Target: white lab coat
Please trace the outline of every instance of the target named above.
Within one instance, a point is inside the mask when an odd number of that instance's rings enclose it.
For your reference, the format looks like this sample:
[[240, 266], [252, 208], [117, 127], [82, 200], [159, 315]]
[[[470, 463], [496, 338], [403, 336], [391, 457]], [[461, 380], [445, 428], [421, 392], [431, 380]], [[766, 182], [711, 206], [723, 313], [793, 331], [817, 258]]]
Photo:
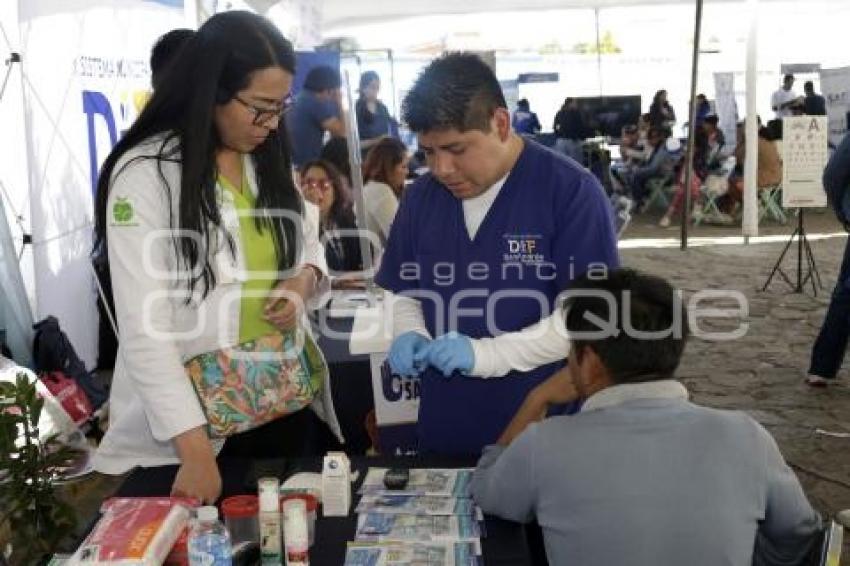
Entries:
[[[216, 276], [216, 287], [203, 299], [198, 288], [187, 305], [185, 276], [173, 243], [168, 215], [173, 214], [176, 223], [180, 188], [180, 165], [176, 160], [158, 162], [154, 159], [163, 138], [156, 137], [127, 152], [115, 166], [107, 209], [108, 248], [116, 314], [120, 336], [110, 399], [110, 425], [94, 459], [95, 468], [102, 473], [121, 474], [137, 466], [147, 467], [179, 463], [172, 438], [208, 422], [182, 363], [199, 354], [238, 344], [242, 284], [245, 279], [244, 256], [240, 244], [238, 215], [227, 191], [219, 191], [223, 229], [216, 236], [211, 264]], [[310, 264], [327, 273], [324, 252], [318, 238], [319, 213], [316, 207], [306, 202], [298, 265]], [[338, 438], [342, 438], [331, 397], [330, 383], [326, 377], [322, 394], [310, 407], [326, 422]], [[329, 278], [322, 277], [323, 287], [307, 308], [318, 308], [329, 294]], [[257, 185], [252, 160], [246, 156], [244, 163], [251, 191], [256, 195]], [[222, 231], [229, 231], [236, 248], [232, 254]], [[172, 194], [167, 192], [161, 177], [165, 177]], [[217, 452], [224, 442], [213, 441]], [[305, 316], [303, 327], [310, 330]], [[120, 201], [130, 205], [115, 206]]]

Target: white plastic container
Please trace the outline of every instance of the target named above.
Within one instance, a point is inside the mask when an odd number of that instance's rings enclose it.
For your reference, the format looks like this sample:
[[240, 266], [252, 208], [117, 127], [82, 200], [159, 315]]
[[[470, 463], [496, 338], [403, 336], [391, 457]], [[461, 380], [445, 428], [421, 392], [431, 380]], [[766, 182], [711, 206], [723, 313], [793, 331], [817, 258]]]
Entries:
[[306, 501], [294, 498], [284, 501], [283, 507], [286, 566], [307, 566], [309, 562], [309, 539], [307, 518]]
[[279, 495], [279, 479], [272, 477], [258, 479], [259, 517], [261, 559], [262, 565], [269, 565], [280, 566], [283, 558], [282, 551], [281, 521]]
[[351, 478], [350, 463], [344, 452], [328, 452], [323, 461], [322, 482], [322, 497], [323, 515], [327, 517], [334, 517], [347, 516], [351, 505]]

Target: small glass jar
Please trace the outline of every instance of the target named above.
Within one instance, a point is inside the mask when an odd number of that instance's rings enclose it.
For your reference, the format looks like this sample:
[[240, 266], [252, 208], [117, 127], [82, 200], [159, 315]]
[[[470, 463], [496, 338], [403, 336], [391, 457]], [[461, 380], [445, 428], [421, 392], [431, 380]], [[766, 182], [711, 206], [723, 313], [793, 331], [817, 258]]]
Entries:
[[244, 542], [253, 542], [260, 543], [258, 518], [259, 506], [257, 495], [241, 495], [227, 498], [222, 502], [221, 506], [225, 524], [230, 534], [231, 542], [234, 547], [238, 544]]

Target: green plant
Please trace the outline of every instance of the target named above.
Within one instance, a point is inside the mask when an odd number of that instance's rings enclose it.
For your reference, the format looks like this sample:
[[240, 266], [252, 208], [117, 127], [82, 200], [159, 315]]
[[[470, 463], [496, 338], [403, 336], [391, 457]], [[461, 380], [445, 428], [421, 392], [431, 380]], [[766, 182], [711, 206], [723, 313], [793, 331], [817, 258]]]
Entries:
[[35, 385], [24, 373], [18, 373], [15, 382], [0, 382], [0, 525], [7, 524], [9, 528], [13, 563], [33, 564], [54, 550], [60, 539], [74, 527], [76, 520], [73, 508], [57, 496], [55, 483], [61, 476], [61, 471], [77, 455], [77, 451], [61, 444], [55, 434], [40, 440], [38, 423], [45, 401], [37, 394]]

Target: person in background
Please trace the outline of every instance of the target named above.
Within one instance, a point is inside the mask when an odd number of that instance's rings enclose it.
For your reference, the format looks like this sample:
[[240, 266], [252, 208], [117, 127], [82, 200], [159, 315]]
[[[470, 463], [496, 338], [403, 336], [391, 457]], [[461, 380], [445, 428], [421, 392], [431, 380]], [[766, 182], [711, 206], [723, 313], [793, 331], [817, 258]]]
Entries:
[[773, 93], [771, 100], [771, 108], [774, 110], [776, 119], [781, 120], [783, 117], [792, 115], [792, 108], [800, 99], [792, 89], [795, 79], [792, 74], [786, 74], [783, 78], [783, 83], [781, 87]]
[[[610, 206], [596, 177], [574, 162], [512, 131], [510, 114], [498, 81], [491, 68], [473, 53], [449, 53], [434, 60], [420, 73], [403, 104], [404, 121], [417, 136], [419, 148], [426, 154], [430, 171], [406, 190], [395, 218], [375, 282], [391, 294], [393, 340], [387, 357], [391, 370], [398, 375], [422, 376], [417, 436], [419, 452], [471, 456], [495, 440], [528, 391], [562, 366], [563, 360], [520, 371], [511, 371], [502, 379], [477, 379], [478, 374], [447, 376], [422, 358], [429, 344], [454, 333], [475, 339], [492, 337], [493, 328], [509, 333], [526, 327], [555, 311], [555, 299], [574, 275], [595, 267], [617, 266], [618, 258]], [[466, 315], [457, 317], [457, 300]], [[490, 302], [493, 295], [503, 295], [496, 304]], [[493, 304], [493, 319], [484, 315]]]
[[648, 131], [648, 147], [650, 151], [650, 156], [646, 163], [634, 169], [628, 179], [631, 197], [637, 207], [641, 206], [649, 195], [648, 182], [654, 178], [671, 178], [675, 164], [675, 159], [673, 153], [667, 149], [667, 142], [671, 137], [669, 129], [653, 126]]
[[[729, 180], [729, 191], [718, 200], [718, 207], [722, 213], [730, 217], [721, 219], [729, 223], [743, 202], [744, 182], [744, 167], [746, 156], [745, 121], [740, 121], [737, 126], [737, 143], [734, 154], [736, 159], [735, 169]], [[782, 163], [775, 143], [767, 139], [767, 130], [761, 127], [761, 120], [758, 119], [758, 137], [757, 180], [757, 189], [762, 190], [779, 185], [782, 181], [783, 170]]]
[[[698, 566], [768, 564], [800, 564], [818, 544], [821, 522], [770, 434], [747, 413], [700, 406], [689, 401], [687, 389], [674, 376], [687, 341], [688, 317], [678, 293], [663, 279], [626, 269], [610, 271], [606, 278], [580, 277], [570, 287], [571, 295], [563, 309], [571, 345], [567, 368], [532, 390], [495, 445], [487, 446], [474, 472], [471, 489], [475, 501], [485, 513], [521, 523], [536, 520], [542, 528], [548, 563], [587, 566], [626, 564], [633, 566], [681, 565]], [[578, 414], [544, 418], [550, 406], [577, 399], [584, 401]], [[754, 556], [772, 557], [771, 561], [754, 560]]]
[[195, 31], [190, 29], [182, 28], [177, 28], [166, 33], [159, 38], [154, 45], [151, 52], [150, 57], [151, 80], [152, 88], [156, 89], [164, 73], [169, 66], [179, 53], [181, 49], [190, 38], [194, 35]]
[[644, 164], [647, 154], [643, 146], [638, 127], [635, 125], [627, 125], [622, 127], [621, 136], [621, 142], [619, 148], [620, 149], [621, 161], [625, 164], [630, 166]]
[[369, 151], [363, 166], [363, 177], [365, 184], [363, 189], [366, 214], [366, 228], [380, 240], [381, 248], [385, 247], [392, 223], [395, 217], [408, 173], [409, 158], [406, 146], [397, 139], [386, 136], [377, 141]]
[[[697, 205], [700, 197], [700, 187], [702, 183], [710, 174], [716, 173], [722, 168], [723, 152], [725, 141], [722, 131], [718, 127], [719, 118], [715, 116], [709, 116], [704, 119], [701, 130], [696, 135], [693, 162], [693, 175], [691, 183], [691, 206]], [[659, 226], [663, 228], [669, 227], [673, 218], [677, 216], [684, 202], [685, 194], [686, 169], [683, 165], [680, 169], [674, 194], [669, 207], [659, 222]]]
[[[303, 351], [320, 358], [303, 312], [328, 291], [325, 258], [318, 237], [319, 211], [303, 201], [292, 179], [288, 144], [283, 130], [285, 103], [294, 75], [295, 51], [270, 21], [249, 12], [231, 11], [212, 15], [188, 41], [140, 114], [104, 161], [99, 177], [95, 207], [95, 249], [108, 249], [120, 344], [110, 397], [110, 424], [94, 458], [95, 469], [105, 474], [123, 474], [136, 467], [178, 465], [170, 493], [213, 503], [221, 494], [222, 480], [216, 459], [302, 456], [324, 453], [327, 447], [318, 439], [331, 428], [341, 441], [326, 370], [293, 398], [293, 411], [254, 429], [214, 440], [209, 437], [208, 407], [202, 405], [184, 366], [227, 349], [250, 354], [253, 341], [304, 330]], [[269, 361], [268, 370], [280, 371], [280, 361]]]
[[348, 149], [347, 139], [340, 137], [332, 137], [322, 148], [319, 159], [329, 162], [341, 173], [349, 188], [353, 187], [351, 171], [351, 164]]
[[374, 145], [384, 136], [395, 134], [395, 124], [387, 108], [378, 98], [381, 83], [378, 74], [374, 71], [367, 71], [361, 74], [358, 92], [359, 96], [355, 104], [355, 109], [362, 153], [364, 157], [370, 148]]
[[517, 101], [517, 107], [513, 114], [512, 121], [512, 125], [515, 131], [519, 134], [533, 135], [539, 133], [542, 128], [536, 113], [531, 111], [529, 101], [524, 98]]
[[325, 242], [325, 254], [328, 266], [332, 273], [342, 273], [362, 270], [363, 266], [360, 240], [355, 233], [357, 226], [352, 200], [348, 188], [337, 169], [330, 162], [319, 160], [307, 162], [301, 169], [299, 176], [302, 192], [307, 200], [319, 207], [320, 217], [320, 236]]
[[673, 108], [668, 101], [668, 95], [666, 90], [660, 90], [656, 92], [649, 110], [649, 121], [651, 126], [672, 129], [676, 122], [676, 116]]
[[648, 134], [651, 126], [649, 113], [644, 113], [639, 117], [637, 125], [638, 133], [638, 146], [644, 148], [645, 155], [644, 156], [644, 162], [648, 159], [651, 153], [648, 141]]
[[326, 65], [320, 65], [311, 69], [306, 76], [302, 91], [296, 97], [287, 122], [295, 167], [301, 168], [305, 162], [318, 159], [322, 148], [325, 132], [337, 137], [345, 137], [346, 130], [341, 101], [341, 79], [338, 71]]
[[804, 84], [804, 114], [816, 116], [825, 116], [827, 115], [825, 98], [815, 92], [813, 82], [807, 80]]
[[699, 131], [706, 118], [711, 114], [711, 106], [704, 94], [699, 94], [696, 98], [696, 105], [697, 107], [695, 123]]
[[636, 168], [644, 164], [646, 156], [646, 152], [640, 141], [638, 129], [636, 125], [626, 125], [622, 127], [619, 147], [620, 155], [620, 159], [611, 164], [611, 171], [616, 193], [624, 194], [628, 192], [629, 179]]
[[[834, 381], [842, 365], [850, 336], [850, 240], [848, 240], [836, 284], [821, 328], [812, 350], [806, 382], [811, 387], [826, 387], [828, 383]], [[850, 197], [850, 135], [845, 135], [827, 164], [823, 176], [823, 185], [829, 195], [844, 195], [840, 203], [838, 198], [830, 199], [830, 204], [838, 213], [847, 230], [847, 201]]]
[[554, 119], [553, 128], [556, 138], [555, 149], [575, 160], [579, 164], [583, 163], [582, 143], [586, 136], [587, 128], [576, 98], [566, 98], [562, 106], [556, 114]]
[[[114, 311], [114, 302], [108, 263], [107, 250], [103, 248], [94, 250], [92, 256], [92, 264], [102, 292], [97, 304], [99, 316], [98, 349], [97, 370], [113, 370], [118, 346], [116, 334], [109, 320], [109, 313]], [[179, 28], [170, 31], [159, 37], [152, 48], [150, 56], [151, 83], [152, 89], [156, 89], [167, 69], [171, 65], [183, 46], [195, 34], [194, 30]]]

